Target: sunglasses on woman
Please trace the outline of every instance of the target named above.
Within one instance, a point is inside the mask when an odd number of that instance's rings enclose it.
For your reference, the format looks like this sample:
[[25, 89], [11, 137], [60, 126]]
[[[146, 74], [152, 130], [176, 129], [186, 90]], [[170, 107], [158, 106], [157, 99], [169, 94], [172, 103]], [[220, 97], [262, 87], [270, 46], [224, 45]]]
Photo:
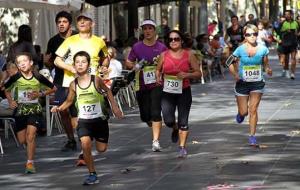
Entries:
[[257, 37], [258, 35], [258, 33], [256, 32], [254, 33], [245, 33], [244, 36], [247, 37], [253, 36]]
[[181, 41], [181, 38], [179, 37], [171, 38], [170, 36], [169, 41], [169, 42], [173, 42], [173, 41], [177, 42]]

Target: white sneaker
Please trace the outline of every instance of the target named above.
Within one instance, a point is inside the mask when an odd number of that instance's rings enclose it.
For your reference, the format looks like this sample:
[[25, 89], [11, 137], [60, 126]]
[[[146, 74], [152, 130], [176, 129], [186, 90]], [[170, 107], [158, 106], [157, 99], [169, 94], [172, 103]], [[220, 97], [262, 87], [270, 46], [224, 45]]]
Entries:
[[160, 152], [161, 151], [161, 147], [159, 141], [158, 140], [154, 140], [152, 144], [152, 151], [155, 152]]
[[286, 78], [290, 78], [290, 74], [287, 70], [286, 74]]
[[295, 74], [291, 73], [290, 75], [290, 79], [294, 80], [295, 78]]

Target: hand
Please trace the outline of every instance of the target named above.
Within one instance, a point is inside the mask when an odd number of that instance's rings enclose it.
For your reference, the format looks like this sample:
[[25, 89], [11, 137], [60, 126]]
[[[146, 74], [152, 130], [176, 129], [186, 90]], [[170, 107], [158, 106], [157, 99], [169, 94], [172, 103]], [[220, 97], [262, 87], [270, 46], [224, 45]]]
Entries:
[[9, 106], [12, 110], [13, 109], [17, 108], [18, 105], [16, 101], [13, 101], [9, 102]]
[[28, 98], [31, 100], [37, 99], [39, 96], [39, 92], [37, 91], [31, 91], [33, 92], [28, 92]]
[[238, 74], [235, 74], [234, 77], [235, 81], [237, 82], [241, 80]]
[[266, 71], [266, 73], [270, 76], [272, 76], [272, 69], [271, 68], [267, 68]]
[[161, 78], [156, 78], [156, 84], [157, 86], [161, 86], [162, 85], [162, 81]]
[[120, 107], [115, 106], [117, 107], [112, 107], [113, 112], [116, 118], [117, 117], [118, 119], [122, 119], [124, 116], [120, 109], [118, 108]]
[[51, 109], [51, 111], [52, 113], [59, 112], [59, 107], [57, 106], [53, 106]]
[[75, 69], [71, 64], [68, 70], [74, 74], [76, 74], [77, 73]]
[[184, 79], [189, 77], [189, 73], [181, 72], [180, 71], [177, 75], [178, 78], [180, 79]]

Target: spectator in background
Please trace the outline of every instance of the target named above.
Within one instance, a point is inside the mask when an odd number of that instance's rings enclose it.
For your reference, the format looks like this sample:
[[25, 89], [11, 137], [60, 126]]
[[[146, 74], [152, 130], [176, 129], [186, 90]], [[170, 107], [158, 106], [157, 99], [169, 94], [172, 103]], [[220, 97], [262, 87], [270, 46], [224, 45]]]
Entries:
[[7, 62], [11, 62], [10, 61], [14, 62], [17, 54], [21, 52], [25, 52], [29, 53], [32, 57], [33, 59], [34, 65], [37, 65], [38, 59], [37, 55], [32, 42], [32, 31], [30, 26], [28, 25], [21, 25], [18, 29], [18, 40], [10, 46], [7, 58]]
[[245, 25], [250, 24], [257, 25], [257, 20], [255, 19], [253, 14], [249, 14], [248, 16], [248, 20], [245, 24]]
[[108, 70], [109, 74], [109, 79], [112, 79], [116, 77], [120, 77], [121, 76], [122, 68], [123, 67], [121, 63], [121, 62], [116, 59], [116, 53], [117, 53], [115, 48], [113, 47], [109, 47], [108, 49], [108, 53], [110, 57], [110, 61]]
[[215, 31], [217, 27], [218, 23], [218, 22], [214, 20], [210, 23], [209, 23], [208, 27], [207, 31], [208, 29], [208, 35], [211, 36], [209, 35], [214, 35]]
[[239, 20], [239, 24], [242, 26], [245, 26], [246, 22], [245, 16], [243, 15], [241, 15]]
[[[244, 39], [243, 32], [243, 27], [239, 25], [238, 18], [237, 16], [232, 16], [231, 19], [231, 24], [232, 24], [228, 29], [227, 27], [226, 33], [224, 38], [226, 43], [230, 49], [231, 52], [233, 52], [239, 45]], [[227, 41], [228, 39], [229, 37], [229, 41]]]
[[168, 25], [168, 21], [166, 17], [164, 17], [163, 16], [161, 25], [157, 27], [157, 32], [159, 40], [164, 41], [165, 41], [168, 33], [169, 33], [170, 29], [170, 27]]
[[43, 61], [43, 54], [41, 53], [41, 49], [40, 45], [34, 45], [34, 48], [36, 52], [37, 56], [37, 62], [38, 68], [39, 70], [43, 69], [44, 66]]

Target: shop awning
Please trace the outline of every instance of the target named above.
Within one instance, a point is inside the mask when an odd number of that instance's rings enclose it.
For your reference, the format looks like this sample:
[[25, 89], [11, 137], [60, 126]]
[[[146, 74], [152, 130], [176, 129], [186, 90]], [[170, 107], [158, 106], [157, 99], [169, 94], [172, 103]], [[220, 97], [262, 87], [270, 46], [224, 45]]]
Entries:
[[83, 1], [84, 0], [0, 0], [0, 7], [5, 8], [15, 8], [34, 9], [39, 9], [58, 10], [63, 10], [61, 9], [70, 10], [79, 10]]
[[[128, 0], [85, 0], [85, 2], [97, 7], [110, 4], [122, 2], [128, 2]], [[138, 1], [138, 5], [139, 7], [144, 6], [146, 6], [154, 4], [159, 4], [168, 2], [172, 1], [176, 1], [174, 0], [135, 0]]]

